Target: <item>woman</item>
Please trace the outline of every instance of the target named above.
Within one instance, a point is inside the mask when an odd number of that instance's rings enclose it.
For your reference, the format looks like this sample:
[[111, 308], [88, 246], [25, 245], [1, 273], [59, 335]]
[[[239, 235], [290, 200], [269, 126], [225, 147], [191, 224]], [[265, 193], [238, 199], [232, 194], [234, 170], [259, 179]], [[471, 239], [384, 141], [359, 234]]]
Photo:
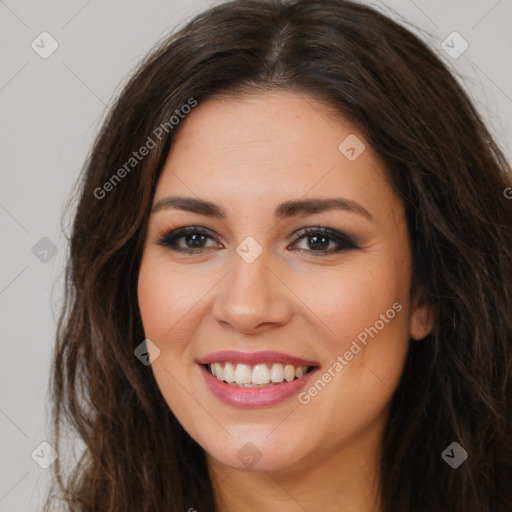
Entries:
[[65, 481], [56, 462], [58, 485], [69, 511], [264, 511], [508, 511], [512, 509], [512, 209], [505, 192], [511, 184], [510, 167], [462, 89], [443, 64], [416, 36], [372, 8], [343, 0], [237, 1], [211, 8], [166, 41], [144, 61], [124, 89], [98, 135], [84, 173], [71, 236], [66, 299], [58, 329], [52, 382], [57, 447], [61, 423], [73, 425], [87, 447], [71, 478]]

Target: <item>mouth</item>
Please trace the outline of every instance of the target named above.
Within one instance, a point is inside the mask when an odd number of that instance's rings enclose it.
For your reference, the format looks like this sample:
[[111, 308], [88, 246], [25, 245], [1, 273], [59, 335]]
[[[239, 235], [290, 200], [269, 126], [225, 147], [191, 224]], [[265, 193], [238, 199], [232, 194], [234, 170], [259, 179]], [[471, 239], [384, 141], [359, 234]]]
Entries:
[[298, 365], [267, 362], [261, 362], [254, 365], [230, 362], [216, 362], [202, 365], [213, 377], [233, 387], [256, 388], [272, 387], [303, 378], [303, 377], [317, 368], [316, 366], [304, 366]]
[[215, 353], [196, 361], [199, 365], [207, 386], [214, 396], [228, 405], [245, 408], [261, 408], [275, 405], [296, 395], [318, 371], [320, 367], [318, 363], [289, 355], [270, 351], [263, 351], [255, 353], [246, 353], [234, 351], [224, 351]]

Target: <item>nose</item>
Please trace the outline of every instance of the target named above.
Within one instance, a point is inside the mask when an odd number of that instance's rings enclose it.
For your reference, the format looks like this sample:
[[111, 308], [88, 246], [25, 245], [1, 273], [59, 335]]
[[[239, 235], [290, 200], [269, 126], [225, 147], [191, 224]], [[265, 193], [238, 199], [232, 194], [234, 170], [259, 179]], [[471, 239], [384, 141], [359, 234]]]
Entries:
[[248, 263], [235, 254], [233, 268], [222, 281], [222, 287], [216, 299], [213, 309], [213, 314], [216, 320], [222, 324], [227, 325], [240, 333], [249, 334], [259, 332], [272, 327], [287, 324], [292, 314], [292, 306], [290, 302], [291, 291], [284, 283], [284, 276], [280, 276], [279, 272], [269, 267], [269, 262], [264, 251], [255, 261]]

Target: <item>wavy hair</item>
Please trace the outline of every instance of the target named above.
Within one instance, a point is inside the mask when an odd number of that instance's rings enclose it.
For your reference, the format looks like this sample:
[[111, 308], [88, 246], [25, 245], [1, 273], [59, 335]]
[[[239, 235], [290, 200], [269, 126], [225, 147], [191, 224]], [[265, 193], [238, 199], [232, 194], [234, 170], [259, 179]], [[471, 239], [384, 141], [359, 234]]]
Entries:
[[[185, 104], [220, 95], [286, 90], [309, 94], [356, 125], [385, 164], [386, 177], [405, 205], [412, 255], [412, 281], [435, 311], [432, 333], [422, 341], [411, 341], [402, 377], [394, 394], [385, 431], [381, 467], [383, 512], [507, 512], [512, 508], [512, 203], [505, 192], [512, 184], [510, 167], [465, 91], [439, 57], [418, 36], [373, 8], [346, 0], [235, 0], [202, 12], [154, 48], [127, 81], [107, 115], [85, 163], [76, 194], [65, 279], [65, 296], [58, 324], [51, 377], [52, 427], [56, 451], [62, 450], [62, 428], [70, 428], [85, 445], [80, 459], [66, 472], [59, 458], [54, 465], [54, 483], [44, 508], [50, 510], [53, 500], [62, 501], [70, 512], [150, 512], [196, 510], [215, 512], [214, 497], [203, 450], [180, 425], [161, 395], [150, 368], [134, 357], [134, 349], [145, 339], [137, 299], [137, 280], [149, 213], [156, 184], [176, 132], [168, 120], [182, 112]], [[470, 454], [467, 460], [455, 470], [443, 461], [440, 453], [455, 440]], [[135, 151], [147, 144], [150, 136], [156, 145], [145, 157], [127, 166]]]

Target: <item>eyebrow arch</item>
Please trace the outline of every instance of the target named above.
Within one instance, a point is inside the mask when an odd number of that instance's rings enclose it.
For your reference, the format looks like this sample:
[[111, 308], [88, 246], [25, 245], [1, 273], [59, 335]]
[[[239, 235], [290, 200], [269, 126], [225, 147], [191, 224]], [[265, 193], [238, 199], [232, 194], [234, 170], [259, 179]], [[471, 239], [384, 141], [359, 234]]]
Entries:
[[[376, 218], [366, 209], [355, 201], [343, 198], [310, 198], [312, 199], [291, 200], [279, 204], [275, 210], [275, 216], [279, 219], [300, 215], [319, 213], [330, 210], [337, 209], [361, 215], [372, 221]], [[226, 215], [225, 211], [214, 203], [204, 200], [196, 198], [180, 196], [170, 196], [159, 200], [153, 205], [151, 213], [155, 213], [161, 210], [171, 208], [178, 209], [221, 219], [225, 219]]]

